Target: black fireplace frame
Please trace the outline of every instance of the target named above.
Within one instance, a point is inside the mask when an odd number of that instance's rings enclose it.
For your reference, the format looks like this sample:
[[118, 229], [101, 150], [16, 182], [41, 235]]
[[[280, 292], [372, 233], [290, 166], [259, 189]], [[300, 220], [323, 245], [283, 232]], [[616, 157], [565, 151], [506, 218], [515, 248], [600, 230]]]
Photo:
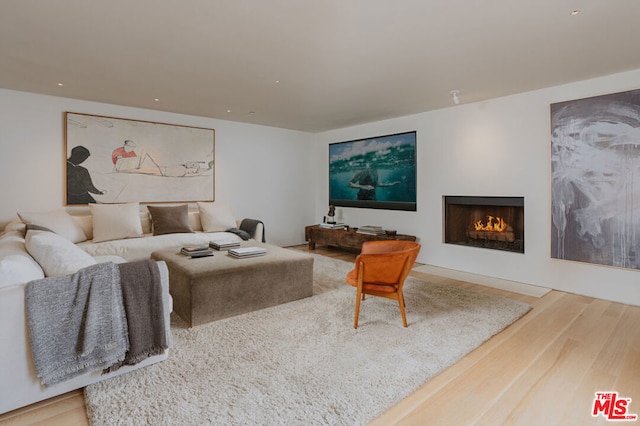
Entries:
[[[524, 197], [518, 196], [443, 196], [443, 243], [491, 249], [524, 254]], [[461, 207], [459, 206], [498, 208], [506, 208], [515, 207], [520, 208], [517, 212], [517, 228], [514, 241], [510, 243], [485, 240], [472, 240], [467, 237], [463, 242], [459, 235], [450, 238], [451, 230], [453, 226], [450, 222], [454, 213], [453, 209]]]

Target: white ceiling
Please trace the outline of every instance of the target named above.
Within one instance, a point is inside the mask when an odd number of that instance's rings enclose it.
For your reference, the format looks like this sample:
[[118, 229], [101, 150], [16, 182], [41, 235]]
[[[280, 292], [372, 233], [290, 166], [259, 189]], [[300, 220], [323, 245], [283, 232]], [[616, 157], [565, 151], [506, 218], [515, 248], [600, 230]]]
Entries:
[[[462, 104], [640, 68], [639, 0], [540, 0], [532, 1], [502, 0], [184, 0], [0, 0], [0, 87], [10, 89], [293, 129], [317, 132], [452, 106], [451, 90], [459, 90]], [[573, 9], [581, 9], [581, 14], [570, 16]]]

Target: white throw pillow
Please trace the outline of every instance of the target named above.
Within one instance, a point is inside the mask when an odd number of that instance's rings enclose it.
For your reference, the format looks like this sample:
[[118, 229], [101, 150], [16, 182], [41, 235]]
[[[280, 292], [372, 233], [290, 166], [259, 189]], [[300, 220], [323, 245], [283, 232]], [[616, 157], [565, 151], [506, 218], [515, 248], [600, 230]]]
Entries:
[[93, 220], [93, 242], [98, 242], [129, 238], [135, 238], [143, 236], [142, 226], [140, 216], [140, 209], [138, 201], [133, 203], [113, 204], [89, 204]]
[[82, 229], [86, 236], [87, 240], [93, 240], [93, 220], [91, 215], [87, 213], [82, 215], [73, 215], [72, 217], [78, 226]]
[[65, 275], [77, 272], [79, 269], [96, 264], [96, 260], [83, 250], [68, 240], [54, 233], [46, 231], [28, 231], [25, 240], [25, 245], [28, 252], [38, 263], [43, 269], [45, 276], [52, 277]]
[[0, 288], [18, 284], [23, 284], [36, 279], [44, 278], [44, 274], [42, 269], [39, 264], [27, 253], [23, 238], [15, 237], [4, 234], [0, 240]]
[[31, 212], [21, 212], [17, 213], [22, 222], [28, 225], [34, 225], [47, 228], [74, 243], [86, 241], [87, 237], [82, 229], [72, 217], [63, 209], [59, 209], [54, 211], [33, 213]]
[[200, 215], [201, 224], [204, 232], [220, 232], [225, 231], [228, 229], [237, 227], [235, 219], [230, 209], [223, 204], [218, 204], [210, 202], [199, 202], [197, 203]]

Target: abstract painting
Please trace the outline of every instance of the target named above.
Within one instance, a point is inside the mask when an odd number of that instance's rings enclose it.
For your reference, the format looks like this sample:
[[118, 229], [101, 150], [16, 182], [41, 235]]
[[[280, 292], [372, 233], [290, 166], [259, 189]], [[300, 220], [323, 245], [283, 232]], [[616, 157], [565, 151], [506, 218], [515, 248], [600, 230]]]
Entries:
[[552, 104], [550, 109], [551, 117], [552, 226], [552, 258], [570, 260], [640, 270], [640, 89], [624, 92]]
[[209, 129], [68, 112], [65, 114], [66, 192], [66, 205], [97, 203], [117, 203], [138, 201], [144, 203], [214, 201], [214, 164], [215, 130]]

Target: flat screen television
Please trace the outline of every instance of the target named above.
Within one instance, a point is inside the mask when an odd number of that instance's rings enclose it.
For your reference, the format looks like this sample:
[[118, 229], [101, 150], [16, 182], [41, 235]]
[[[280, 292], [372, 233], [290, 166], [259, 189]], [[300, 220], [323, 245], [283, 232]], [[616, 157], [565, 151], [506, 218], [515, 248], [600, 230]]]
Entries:
[[408, 132], [329, 144], [329, 204], [334, 206], [413, 211], [417, 211], [416, 194], [416, 131]]

